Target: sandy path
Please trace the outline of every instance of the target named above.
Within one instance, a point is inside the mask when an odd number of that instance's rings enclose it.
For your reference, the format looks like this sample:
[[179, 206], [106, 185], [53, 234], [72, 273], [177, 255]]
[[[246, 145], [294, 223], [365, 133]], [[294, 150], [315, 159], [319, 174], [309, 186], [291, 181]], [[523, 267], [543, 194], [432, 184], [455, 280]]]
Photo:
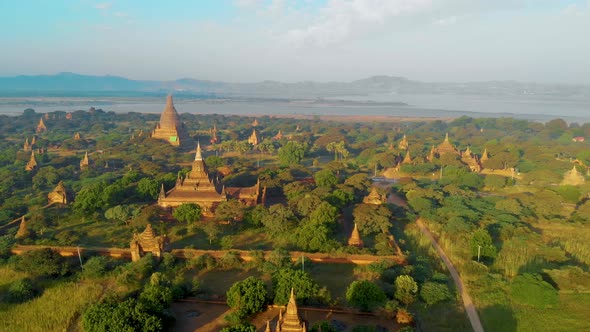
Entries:
[[416, 223], [424, 235], [428, 237], [448, 269], [463, 300], [464, 306], [473, 329], [476, 332], [483, 332], [484, 330], [475, 307], [457, 271], [450, 260], [447, 255], [439, 245], [430, 231], [429, 231], [420, 218], [417, 218]]

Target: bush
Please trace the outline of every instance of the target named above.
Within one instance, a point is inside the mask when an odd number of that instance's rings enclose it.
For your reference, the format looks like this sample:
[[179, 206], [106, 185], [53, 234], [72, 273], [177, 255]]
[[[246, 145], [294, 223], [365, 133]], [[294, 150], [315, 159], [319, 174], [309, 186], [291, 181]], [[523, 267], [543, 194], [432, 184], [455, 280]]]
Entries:
[[355, 281], [351, 283], [346, 292], [346, 300], [352, 305], [364, 311], [371, 311], [385, 302], [386, 298], [385, 294], [382, 289], [372, 282], [365, 280], [360, 281]]
[[451, 298], [451, 294], [446, 284], [439, 283], [433, 282], [427, 282], [422, 285], [420, 292], [421, 299], [427, 304], [430, 305], [440, 302], [445, 301]]
[[525, 274], [517, 276], [511, 284], [511, 293], [512, 297], [517, 303], [531, 306], [539, 308], [544, 308], [554, 306], [558, 301], [558, 292], [548, 283], [543, 280], [539, 274], [531, 274], [525, 273]]
[[16, 258], [15, 269], [19, 271], [23, 271], [38, 277], [58, 277], [66, 275], [69, 271], [69, 265], [65, 258], [60, 255], [59, 253], [48, 248], [28, 251]]
[[18, 303], [27, 301], [35, 297], [38, 293], [36, 289], [35, 289], [31, 280], [26, 278], [15, 281], [11, 284], [9, 288], [7, 293], [9, 302]]
[[105, 257], [101, 256], [92, 257], [86, 261], [83, 266], [83, 275], [90, 278], [98, 278], [102, 277], [107, 273], [109, 265], [109, 259]]

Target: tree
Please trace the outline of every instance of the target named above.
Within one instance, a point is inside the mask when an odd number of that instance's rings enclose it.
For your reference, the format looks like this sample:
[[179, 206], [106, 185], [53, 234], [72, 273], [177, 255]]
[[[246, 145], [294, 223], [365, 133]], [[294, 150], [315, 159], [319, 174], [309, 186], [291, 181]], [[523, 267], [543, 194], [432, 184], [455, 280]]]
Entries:
[[395, 283], [395, 295], [394, 293], [395, 298], [406, 305], [410, 304], [414, 301], [416, 294], [418, 290], [418, 285], [412, 277], [408, 275], [401, 275], [396, 278]]
[[105, 182], [100, 182], [85, 187], [77, 194], [73, 206], [74, 209], [84, 213], [91, 213], [103, 208], [108, 204], [103, 194], [107, 186]]
[[359, 281], [353, 281], [346, 290], [346, 300], [352, 305], [364, 311], [371, 311], [380, 306], [385, 302], [386, 298], [385, 294], [382, 289], [372, 282], [367, 280], [363, 280]]
[[8, 297], [7, 299], [11, 302], [18, 303], [27, 301], [33, 298], [37, 295], [37, 291], [34, 287], [30, 279], [26, 278], [15, 281], [12, 283], [8, 289], [7, 293]]
[[173, 213], [173, 217], [182, 222], [191, 223], [195, 222], [200, 220], [202, 208], [198, 205], [193, 203], [186, 203], [182, 204], [176, 208]]
[[287, 208], [280, 204], [276, 204], [271, 206], [268, 210], [268, 214], [265, 214], [262, 218], [262, 223], [268, 230], [271, 236], [276, 236], [285, 234], [290, 227], [291, 222], [294, 216], [290, 209]]
[[320, 290], [318, 284], [313, 280], [309, 274], [300, 270], [294, 270], [290, 268], [284, 268], [280, 269], [272, 275], [272, 280], [274, 296], [274, 303], [280, 305], [284, 305], [288, 303], [290, 296], [291, 289], [295, 291], [296, 298], [300, 303], [304, 303], [317, 296]]
[[325, 169], [319, 171], [314, 174], [314, 179], [317, 186], [322, 187], [330, 187], [330, 188], [334, 186], [338, 183], [338, 179], [334, 173], [330, 170], [329, 169]]
[[379, 206], [368, 204], [358, 204], [353, 211], [354, 220], [362, 234], [370, 234], [380, 232], [387, 232], [391, 226], [390, 217], [391, 219], [391, 211], [384, 206], [380, 205]]
[[490, 259], [496, 258], [496, 248], [493, 244], [492, 239], [489, 233], [484, 229], [477, 229], [473, 234], [471, 241], [471, 253], [473, 258], [477, 258], [479, 253], [480, 257], [484, 257]]
[[244, 323], [242, 324], [223, 328], [220, 332], [257, 332], [255, 326], [248, 323]]
[[44, 248], [42, 249], [32, 250], [26, 252], [17, 258], [15, 266], [18, 271], [23, 271], [29, 273], [34, 276], [43, 277], [58, 277], [63, 276], [69, 272], [69, 263], [57, 252], [48, 248]]
[[210, 244], [217, 239], [222, 232], [220, 225], [215, 221], [207, 221], [201, 224], [201, 228], [207, 235]]
[[158, 196], [161, 189], [161, 184], [157, 180], [148, 178], [142, 178], [137, 184], [137, 192], [145, 198], [143, 199], [150, 200], [157, 199]]
[[422, 285], [420, 292], [420, 297], [426, 304], [431, 305], [440, 302], [445, 301], [451, 298], [451, 294], [447, 285], [445, 284], [434, 282], [427, 282]]
[[230, 200], [222, 202], [216, 207], [215, 212], [215, 216], [216, 220], [221, 221], [239, 221], [243, 219], [244, 211], [245, 207], [243, 203], [236, 199], [230, 199]]
[[241, 281], [234, 283], [226, 293], [228, 306], [236, 310], [237, 310], [238, 316], [242, 319], [252, 314], [262, 311], [267, 301], [267, 294], [266, 287], [263, 281], [251, 276]]
[[294, 141], [289, 141], [282, 147], [278, 151], [278, 155], [280, 163], [284, 166], [288, 166], [294, 164], [299, 164], [303, 158], [305, 154], [306, 148], [305, 144]]

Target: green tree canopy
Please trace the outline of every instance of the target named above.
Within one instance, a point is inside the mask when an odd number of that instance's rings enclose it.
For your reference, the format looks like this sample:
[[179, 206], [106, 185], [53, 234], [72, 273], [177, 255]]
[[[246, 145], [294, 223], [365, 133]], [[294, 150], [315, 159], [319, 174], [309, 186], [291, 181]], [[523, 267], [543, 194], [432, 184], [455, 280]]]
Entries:
[[274, 296], [274, 304], [282, 305], [286, 305], [289, 300], [291, 290], [293, 287], [298, 303], [305, 303], [316, 296], [317, 296], [320, 289], [316, 282], [311, 277], [309, 274], [300, 270], [296, 270], [289, 268], [280, 269], [272, 275], [272, 279]]
[[186, 203], [177, 207], [173, 212], [173, 217], [182, 222], [191, 223], [195, 222], [200, 220], [202, 211], [200, 206], [196, 204], [192, 203]]
[[226, 293], [228, 305], [232, 308], [237, 310], [238, 315], [240, 318], [244, 318], [252, 314], [262, 311], [267, 301], [267, 295], [266, 286], [263, 281], [251, 276], [241, 281], [234, 283]]
[[395, 283], [395, 298], [406, 305], [411, 304], [414, 300], [418, 290], [418, 285], [412, 277], [408, 275], [401, 275], [396, 278]]
[[278, 151], [278, 155], [280, 163], [284, 166], [288, 166], [294, 164], [299, 164], [303, 158], [305, 154], [306, 149], [306, 145], [302, 143], [299, 143], [295, 141], [289, 141], [282, 147]]
[[346, 290], [346, 298], [349, 303], [350, 304], [364, 311], [371, 311], [380, 306], [385, 302], [386, 298], [385, 294], [381, 288], [371, 281], [365, 280], [353, 281]]

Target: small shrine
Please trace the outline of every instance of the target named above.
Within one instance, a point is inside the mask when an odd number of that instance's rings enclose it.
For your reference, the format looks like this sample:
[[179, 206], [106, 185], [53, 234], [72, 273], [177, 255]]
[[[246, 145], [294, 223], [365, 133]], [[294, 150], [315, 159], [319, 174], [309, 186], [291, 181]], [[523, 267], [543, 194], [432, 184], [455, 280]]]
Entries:
[[376, 187], [373, 187], [368, 195], [363, 198], [363, 203], [365, 204], [380, 205], [384, 203], [386, 199], [385, 195], [381, 194], [378, 192]]
[[67, 194], [63, 181], [59, 181], [59, 182], [52, 192], [51, 191], [48, 195], [48, 203], [51, 204], [66, 204], [68, 203]]
[[272, 139], [276, 141], [277, 141], [283, 138], [283, 135], [280, 129], [279, 131]]
[[24, 151], [27, 152], [32, 151], [32, 144], [29, 143], [28, 136], [25, 140], [23, 147]]
[[26, 216], [22, 216], [18, 231], [17, 232], [15, 235], [15, 239], [23, 239], [29, 237], [31, 233], [30, 232], [28, 229], [27, 224], [25, 217]]
[[166, 236], [156, 236], [152, 228], [151, 224], [148, 224], [146, 228], [143, 232], [139, 234], [135, 233], [131, 242], [130, 241], [131, 257], [133, 262], [138, 261], [141, 257], [147, 253], [150, 253], [154, 256], [160, 258], [165, 250], [167, 244], [167, 240]]
[[76, 132], [75, 136], [74, 134], [74, 140], [81, 140], [81, 134], [79, 132]]
[[47, 131], [47, 128], [44, 122], [43, 117], [41, 117], [39, 122], [36, 128], [36, 133], [43, 133]]
[[409, 144], [406, 136], [404, 133], [402, 140], [400, 141], [398, 145], [399, 149], [403, 150], [407, 150], [409, 148]]
[[255, 146], [259, 144], [261, 141], [260, 137], [256, 129], [253, 129], [253, 131], [249, 138], [248, 139], [248, 143], [249, 143]]
[[31, 155], [30, 160], [26, 163], [25, 168], [26, 171], [32, 171], [38, 168], [38, 165], [36, 160], [34, 151], [31, 151]]
[[361, 237], [356, 223], [355, 222], [354, 227], [352, 233], [348, 240], [348, 246], [352, 246], [361, 248], [364, 244]]
[[81, 170], [85, 170], [89, 168], [91, 163], [88, 154], [88, 152], [86, 152], [83, 158], [80, 162], [80, 168]]
[[571, 168], [573, 169], [565, 173], [563, 181], [562, 180], [561, 185], [569, 185], [576, 186], [581, 185], [585, 183], [585, 178], [583, 174], [578, 171], [575, 165]]
[[402, 164], [412, 164], [412, 160], [413, 161], [410, 155], [409, 149], [406, 153], [406, 154], [403, 160], [402, 159]]
[[[291, 289], [291, 293], [289, 301], [286, 310], [284, 314], [282, 309], [279, 309], [279, 316], [277, 321], [276, 326], [275, 332], [307, 332], [307, 328], [305, 322], [300, 319], [297, 306], [293, 288]], [[267, 321], [265, 332], [272, 332], [270, 325], [270, 321]]]

